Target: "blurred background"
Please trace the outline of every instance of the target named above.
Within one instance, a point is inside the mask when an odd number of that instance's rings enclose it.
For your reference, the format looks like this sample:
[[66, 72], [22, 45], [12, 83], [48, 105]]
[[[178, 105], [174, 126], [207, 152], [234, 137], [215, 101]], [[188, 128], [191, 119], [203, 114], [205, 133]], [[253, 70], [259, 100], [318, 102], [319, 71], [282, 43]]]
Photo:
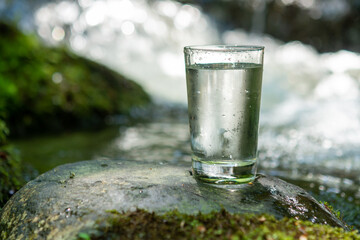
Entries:
[[[215, 44], [265, 45], [265, 55], [259, 148], [259, 172], [277, 176], [303, 187], [319, 200], [329, 202], [343, 213], [344, 220], [358, 228], [360, 224], [360, 16], [360, 0], [205, 0], [185, 1], [157, 0], [83, 0], [74, 1], [5, 0], [0, 2], [0, 121], [3, 156], [9, 163], [2, 169], [21, 169], [28, 164], [27, 171], [34, 176], [63, 163], [100, 158], [129, 159], [136, 161], [152, 161], [158, 164], [190, 164], [190, 152], [186, 104], [185, 69], [182, 50], [185, 45]], [[4, 180], [10, 187], [6, 191], [12, 193], [21, 185], [8, 177]], [[9, 147], [8, 141], [15, 147]]]

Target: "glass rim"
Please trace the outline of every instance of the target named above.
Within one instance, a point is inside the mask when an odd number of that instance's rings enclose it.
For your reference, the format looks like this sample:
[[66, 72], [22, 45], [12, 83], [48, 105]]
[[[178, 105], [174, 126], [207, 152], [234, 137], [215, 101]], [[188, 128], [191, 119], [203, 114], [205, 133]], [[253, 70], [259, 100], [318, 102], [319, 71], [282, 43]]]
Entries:
[[214, 52], [236, 52], [255, 51], [263, 51], [265, 47], [264, 46], [256, 45], [193, 45], [189, 46], [185, 46], [184, 48], [184, 52], [195, 51]]

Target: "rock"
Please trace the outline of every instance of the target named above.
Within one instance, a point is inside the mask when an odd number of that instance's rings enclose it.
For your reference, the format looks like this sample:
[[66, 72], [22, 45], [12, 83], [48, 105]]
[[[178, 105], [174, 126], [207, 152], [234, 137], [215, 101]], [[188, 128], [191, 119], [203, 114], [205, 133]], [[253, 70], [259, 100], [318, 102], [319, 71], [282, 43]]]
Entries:
[[212, 211], [218, 211], [223, 208], [232, 213], [265, 213], [272, 214], [277, 218], [290, 217], [345, 228], [344, 224], [302, 189], [279, 179], [274, 177], [259, 175], [253, 183], [249, 184], [224, 188], [197, 182], [191, 175], [188, 167], [177, 165], [146, 163], [135, 161], [95, 160], [62, 165], [40, 176], [26, 185], [11, 198], [0, 213], [0, 221], [1, 237], [11, 239], [43, 238], [48, 239], [68, 239], [75, 236], [84, 229], [92, 228], [98, 219], [105, 217], [109, 210], [125, 211], [139, 208], [160, 213], [175, 209], [183, 213], [194, 214], [199, 212], [208, 213]]

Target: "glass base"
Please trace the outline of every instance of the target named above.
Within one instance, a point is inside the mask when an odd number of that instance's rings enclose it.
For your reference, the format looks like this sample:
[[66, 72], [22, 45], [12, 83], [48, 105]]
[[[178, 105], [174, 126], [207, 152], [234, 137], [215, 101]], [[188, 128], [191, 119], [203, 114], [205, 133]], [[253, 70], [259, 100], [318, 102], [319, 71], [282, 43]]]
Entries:
[[207, 183], [228, 185], [231, 184], [241, 184], [251, 182], [255, 180], [256, 174], [256, 159], [247, 160], [239, 161], [226, 161], [222, 160], [214, 161], [209, 161], [199, 160], [193, 157], [192, 160], [192, 167], [196, 178], [202, 181]]

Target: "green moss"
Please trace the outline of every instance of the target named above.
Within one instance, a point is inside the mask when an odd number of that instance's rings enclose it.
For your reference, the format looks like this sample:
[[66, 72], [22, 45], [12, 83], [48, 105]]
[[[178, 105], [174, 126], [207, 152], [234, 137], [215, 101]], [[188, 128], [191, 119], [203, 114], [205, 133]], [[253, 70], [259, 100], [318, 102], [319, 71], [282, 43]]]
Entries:
[[334, 207], [329, 204], [329, 203], [325, 201], [326, 202], [321, 202], [320, 200], [320, 203], [324, 205], [326, 208], [327, 209], [333, 214], [340, 220], [342, 220], [340, 211], [334, 209]]
[[129, 114], [133, 107], [142, 107], [150, 102], [150, 98], [139, 85], [119, 74], [99, 64], [73, 54], [64, 48], [50, 48], [42, 45], [35, 36], [24, 35], [15, 28], [0, 22], [0, 30], [1, 34], [0, 43], [1, 60], [0, 65], [0, 116], [5, 117], [12, 134], [18, 135], [75, 128], [91, 128], [104, 124], [106, 116], [117, 114]]
[[6, 202], [11, 196], [14, 193], [22, 187], [26, 183], [22, 176], [22, 169], [20, 160], [19, 155], [12, 146], [5, 145], [0, 147], [0, 209]]
[[[316, 198], [316, 199], [323, 200], [319, 202], [321, 202], [335, 215], [342, 221], [347, 223], [349, 226], [350, 224], [349, 228], [353, 228], [353, 227], [359, 230], [360, 228], [360, 205], [355, 202], [351, 202], [334, 193], [323, 192], [320, 194], [314, 194]], [[337, 209], [341, 209], [341, 213], [339, 210]]]
[[6, 138], [9, 131], [6, 126], [4, 121], [0, 119], [0, 210], [2, 207], [11, 196], [14, 193], [22, 187], [25, 183], [23, 176], [23, 168], [21, 165], [19, 154], [12, 146], [7, 143]]
[[78, 236], [79, 239], [84, 240], [90, 240], [91, 239], [89, 235], [85, 233], [79, 233]]
[[78, 235], [78, 239], [84, 239], [84, 235], [89, 239], [118, 239], [120, 235], [122, 239], [229, 239], [233, 240], [238, 239], [360, 239], [360, 236], [357, 231], [346, 232], [343, 228], [335, 228], [325, 225], [314, 224], [310, 222], [286, 218], [277, 221], [273, 216], [267, 215], [239, 214], [231, 214], [224, 210], [207, 214], [187, 215], [174, 210], [163, 215], [159, 215], [142, 210], [137, 210], [133, 212], [127, 212], [122, 214], [115, 211], [107, 212], [112, 215], [106, 220], [98, 221], [97, 234], [82, 233]]

